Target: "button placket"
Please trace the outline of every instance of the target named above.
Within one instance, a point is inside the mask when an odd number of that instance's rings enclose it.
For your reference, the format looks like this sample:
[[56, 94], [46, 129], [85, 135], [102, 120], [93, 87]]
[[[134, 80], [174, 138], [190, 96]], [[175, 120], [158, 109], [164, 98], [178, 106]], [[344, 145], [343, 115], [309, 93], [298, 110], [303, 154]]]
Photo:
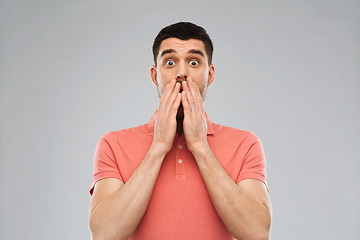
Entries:
[[176, 175], [184, 175], [185, 173], [185, 163], [183, 158], [184, 154], [183, 155], [184, 149], [184, 148], [181, 140], [180, 140], [176, 149], [176, 156], [175, 163]]

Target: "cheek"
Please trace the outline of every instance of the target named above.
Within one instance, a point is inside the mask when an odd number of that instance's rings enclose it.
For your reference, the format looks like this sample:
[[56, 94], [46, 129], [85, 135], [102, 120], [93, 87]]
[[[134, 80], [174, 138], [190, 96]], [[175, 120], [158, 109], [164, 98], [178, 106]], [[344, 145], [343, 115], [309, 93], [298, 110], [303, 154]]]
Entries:
[[199, 88], [199, 89], [203, 88], [207, 85], [209, 77], [208, 72], [200, 71], [202, 72], [197, 72], [192, 75], [193, 80], [196, 82]]
[[170, 80], [176, 79], [176, 71], [171, 71], [167, 70], [169, 71], [162, 71], [158, 72], [157, 77], [158, 78], [156, 78], [159, 83], [165, 88], [166, 85], [172, 81]]
[[195, 77], [200, 80], [200, 79], [204, 80], [208, 80], [209, 76], [209, 69], [204, 67], [197, 69], [195, 69], [195, 70], [191, 72], [191, 74], [195, 79]]
[[166, 74], [159, 72], [158, 73], [156, 76], [157, 87], [160, 94], [162, 95], [163, 91], [166, 86], [170, 81], [166, 75]]
[[157, 78], [157, 80], [163, 82], [163, 83], [165, 82], [169, 82], [171, 78], [171, 73], [169, 71], [165, 71], [162, 70], [158, 71]]
[[203, 76], [206, 81], [206, 83], [209, 79], [209, 70], [206, 71], [205, 70]]

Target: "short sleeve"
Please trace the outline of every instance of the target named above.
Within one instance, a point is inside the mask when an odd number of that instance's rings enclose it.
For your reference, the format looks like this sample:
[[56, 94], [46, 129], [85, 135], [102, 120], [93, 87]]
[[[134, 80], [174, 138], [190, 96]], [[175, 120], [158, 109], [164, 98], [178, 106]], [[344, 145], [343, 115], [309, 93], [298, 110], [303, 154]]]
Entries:
[[123, 181], [117, 163], [114, 153], [111, 146], [111, 133], [107, 133], [102, 136], [98, 142], [96, 148], [94, 156], [93, 169], [93, 178], [91, 187], [89, 192], [92, 196], [94, 187], [96, 182], [102, 179], [109, 178], [115, 178]]
[[266, 166], [265, 157], [262, 145], [260, 140], [254, 133], [250, 132], [245, 141], [244, 145], [245, 149], [245, 153], [243, 163], [238, 177], [237, 182], [238, 183], [243, 180], [248, 179], [255, 179], [259, 180], [265, 184], [267, 189], [268, 189], [266, 178]]

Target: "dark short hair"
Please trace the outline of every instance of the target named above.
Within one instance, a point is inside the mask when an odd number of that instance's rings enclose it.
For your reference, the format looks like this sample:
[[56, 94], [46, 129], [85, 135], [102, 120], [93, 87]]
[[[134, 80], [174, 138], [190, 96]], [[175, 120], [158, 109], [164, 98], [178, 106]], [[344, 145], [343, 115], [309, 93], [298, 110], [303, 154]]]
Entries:
[[204, 43], [205, 49], [208, 59], [209, 66], [212, 61], [213, 49], [213, 45], [211, 40], [205, 29], [200, 26], [194, 24], [189, 22], [179, 22], [168, 26], [162, 29], [156, 37], [154, 41], [152, 50], [153, 52], [154, 62], [156, 66], [157, 62], [157, 57], [159, 53], [159, 49], [162, 41], [168, 38], [177, 38], [181, 40], [185, 40], [194, 39], [200, 40]]

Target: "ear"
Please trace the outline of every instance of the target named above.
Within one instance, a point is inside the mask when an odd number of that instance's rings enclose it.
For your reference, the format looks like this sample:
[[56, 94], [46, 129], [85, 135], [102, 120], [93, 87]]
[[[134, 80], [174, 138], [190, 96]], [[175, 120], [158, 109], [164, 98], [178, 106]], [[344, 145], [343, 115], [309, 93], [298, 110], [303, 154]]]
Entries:
[[155, 86], [157, 86], [156, 75], [157, 77], [157, 70], [155, 65], [152, 65], [150, 69], [150, 76], [152, 81]]
[[209, 75], [208, 86], [209, 86], [213, 83], [215, 76], [215, 68], [213, 64], [211, 64], [209, 68]]

